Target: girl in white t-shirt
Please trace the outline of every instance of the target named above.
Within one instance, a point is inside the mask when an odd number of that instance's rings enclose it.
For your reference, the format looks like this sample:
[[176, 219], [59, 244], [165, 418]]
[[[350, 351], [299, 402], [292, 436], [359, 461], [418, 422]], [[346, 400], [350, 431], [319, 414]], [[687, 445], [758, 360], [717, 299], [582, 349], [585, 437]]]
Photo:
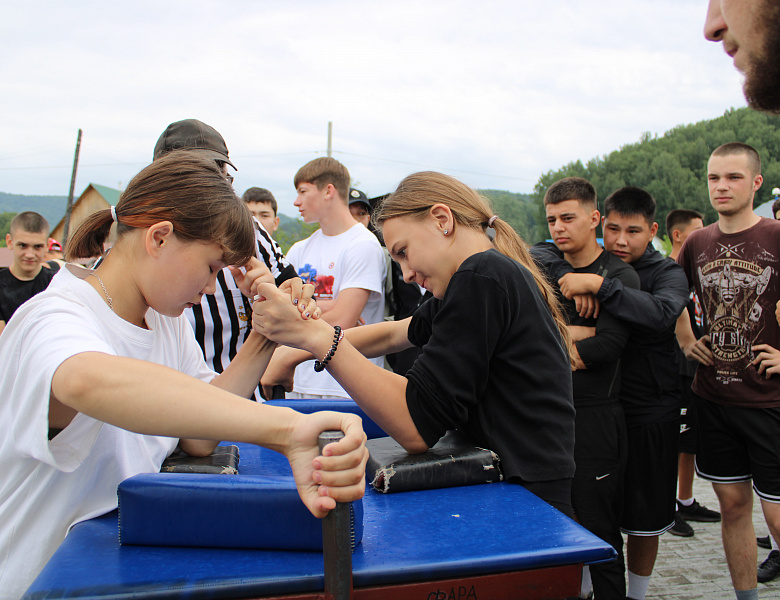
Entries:
[[[183, 310], [214, 290], [217, 273], [226, 265], [246, 265], [245, 270], [234, 270], [237, 281], [248, 295], [266, 272], [253, 256], [254, 234], [250, 215], [212, 159], [181, 150], [154, 162], [132, 180], [115, 208], [91, 214], [68, 242], [69, 260], [99, 255], [113, 223], [117, 222], [117, 241], [99, 268], [93, 271], [68, 264], [53, 280], [50, 288], [19, 308], [0, 336], [0, 513], [0, 600], [20, 597], [74, 524], [116, 509], [116, 485], [128, 476], [156, 470], [177, 445], [192, 455], [208, 455], [221, 439], [259, 444], [284, 453], [291, 464], [301, 498], [314, 515], [323, 516], [339, 502], [361, 498], [364, 489], [365, 439], [359, 419], [349, 414], [323, 413], [309, 415], [248, 401], [276, 345], [253, 331], [230, 366], [219, 376], [207, 368]], [[311, 311], [311, 290], [302, 290], [299, 281], [286, 291], [303, 312]], [[343, 430], [346, 438], [318, 452], [318, 433], [330, 429]]]

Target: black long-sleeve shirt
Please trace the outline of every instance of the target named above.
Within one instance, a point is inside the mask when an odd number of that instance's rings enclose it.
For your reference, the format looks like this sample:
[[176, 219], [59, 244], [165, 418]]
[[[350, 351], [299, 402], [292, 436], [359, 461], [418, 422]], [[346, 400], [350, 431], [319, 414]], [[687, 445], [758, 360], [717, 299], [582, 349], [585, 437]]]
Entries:
[[[670, 421], [679, 417], [679, 371], [675, 330], [676, 321], [689, 300], [688, 282], [678, 263], [664, 257], [649, 244], [643, 255], [631, 265], [639, 276], [640, 288], [634, 289], [626, 286], [620, 279], [606, 277], [596, 295], [603, 309], [630, 325], [631, 332], [621, 363], [621, 387], [620, 398], [629, 425]], [[566, 273], [574, 271], [554, 245], [549, 243], [535, 246], [535, 258], [540, 251], [549, 265], [550, 276], [556, 281]]]
[[428, 445], [433, 445], [449, 429], [459, 429], [480, 445], [498, 452], [506, 479], [520, 478], [525, 481], [553, 480], [573, 477], [574, 414], [570, 365], [559, 332], [530, 272], [518, 263], [495, 250], [489, 250], [469, 257], [452, 276], [443, 299], [431, 299], [416, 311], [409, 328], [409, 341], [423, 348], [419, 358], [408, 372], [407, 406], [418, 431]]
[[[559, 296], [569, 324], [576, 326], [595, 327], [595, 335], [576, 342], [577, 351], [586, 368], [573, 372], [574, 407], [603, 404], [612, 401], [617, 401], [620, 388], [620, 360], [630, 335], [630, 326], [604, 309], [597, 317], [584, 318], [578, 314], [574, 301]], [[633, 268], [612, 254], [604, 251], [589, 265], [576, 269], [563, 259], [558, 248], [545, 242], [531, 247], [531, 254], [547, 275], [555, 290], [559, 292], [558, 279], [567, 272], [596, 274], [603, 277], [617, 279], [629, 288], [639, 288], [639, 278]]]

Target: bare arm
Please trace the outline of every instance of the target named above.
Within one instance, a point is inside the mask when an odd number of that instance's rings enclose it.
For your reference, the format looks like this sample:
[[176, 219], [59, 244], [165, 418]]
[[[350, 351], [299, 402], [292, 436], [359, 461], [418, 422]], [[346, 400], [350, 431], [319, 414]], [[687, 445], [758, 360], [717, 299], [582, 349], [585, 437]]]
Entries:
[[340, 291], [335, 300], [326, 300], [318, 301], [318, 305], [322, 310], [322, 318], [332, 325], [338, 325], [345, 329], [355, 327], [366, 304], [371, 294], [369, 290], [361, 288], [349, 288]]
[[[227, 439], [261, 445], [285, 454], [292, 467], [299, 493], [307, 507], [317, 516], [322, 516], [335, 506], [335, 501], [347, 501], [361, 497], [364, 489], [365, 437], [358, 418], [336, 413], [320, 413], [304, 415], [282, 408], [255, 403], [163, 366], [133, 359], [92, 352], [74, 355], [60, 365], [52, 380], [52, 400], [101, 421], [142, 434], [197, 439]], [[337, 444], [328, 446], [322, 458], [317, 449], [317, 434], [324, 429], [341, 429], [347, 435]]]
[[5, 321], [0, 320], [0, 334], [4, 330], [6, 323]]
[[[372, 419], [409, 452], [422, 452], [428, 448], [411, 419], [406, 402], [406, 378], [381, 368], [371, 362], [360, 353], [345, 335], [327, 369]], [[265, 300], [256, 304], [253, 313], [253, 326], [263, 335], [273, 340], [305, 351], [321, 360], [328, 352], [333, 342], [334, 328], [323, 321], [304, 321], [295, 317], [295, 312], [286, 300], [285, 294], [265, 284], [260, 286]], [[386, 330], [399, 332], [408, 329], [408, 321], [400, 321], [393, 326], [388, 323], [386, 328], [368, 326], [353, 330], [358, 333], [361, 329], [379, 331]], [[359, 334], [348, 332], [349, 336], [358, 335], [357, 344], [362, 345], [366, 343]]]
[[[353, 328], [345, 331], [345, 338], [364, 356], [370, 358], [382, 356], [408, 348], [412, 345], [408, 339], [408, 327], [412, 317], [399, 321], [387, 321], [375, 324]], [[263, 394], [269, 399], [274, 385], [282, 385], [287, 392], [292, 390], [294, 368], [305, 361], [323, 357], [315, 357], [307, 351], [285, 346], [276, 350], [270, 363], [262, 378]]]
[[[245, 398], [250, 398], [260, 381], [260, 377], [266, 369], [274, 351], [276, 344], [267, 340], [255, 332], [250, 332], [249, 336], [227, 368], [210, 382], [214, 386]], [[212, 453], [222, 438], [213, 439], [199, 439], [181, 438], [179, 444], [182, 450], [192, 456], [206, 456]]]

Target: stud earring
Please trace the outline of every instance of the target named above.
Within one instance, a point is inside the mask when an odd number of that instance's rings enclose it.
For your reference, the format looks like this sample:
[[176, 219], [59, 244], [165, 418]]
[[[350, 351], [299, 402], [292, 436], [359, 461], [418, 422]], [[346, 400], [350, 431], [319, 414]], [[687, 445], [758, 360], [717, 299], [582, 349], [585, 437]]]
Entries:
[[448, 234], [448, 230], [444, 230], [443, 232], [445, 236], [446, 235]]

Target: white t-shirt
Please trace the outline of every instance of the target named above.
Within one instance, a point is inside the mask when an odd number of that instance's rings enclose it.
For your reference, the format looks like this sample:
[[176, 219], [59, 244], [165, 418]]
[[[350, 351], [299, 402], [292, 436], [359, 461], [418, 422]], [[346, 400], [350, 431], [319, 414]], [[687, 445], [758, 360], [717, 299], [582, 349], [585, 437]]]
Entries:
[[160, 465], [176, 446], [178, 439], [134, 434], [79, 413], [56, 438], [48, 442], [48, 414], [51, 380], [57, 368], [68, 358], [84, 352], [97, 352], [145, 360], [165, 365], [208, 382], [216, 375], [205, 364], [187, 319], [165, 317], [150, 309], [145, 316], [149, 330], [141, 329], [116, 316], [97, 292], [81, 278], [90, 271], [69, 265], [56, 275], [48, 289], [21, 306], [0, 337], [0, 523], [0, 600], [16, 600], [24, 593], [66, 535], [72, 524], [107, 513], [117, 507], [116, 489], [119, 482], [138, 473], [159, 471]]
[[[345, 232], [336, 236], [326, 236], [319, 230], [306, 239], [294, 244], [286, 256], [305, 283], [315, 283], [315, 298], [320, 299], [336, 299], [341, 290], [351, 288], [361, 288], [372, 292], [361, 314], [366, 324], [382, 322], [384, 313], [384, 282], [386, 275], [386, 266], [381, 246], [373, 233], [358, 223]], [[348, 395], [326, 370], [320, 373], [314, 372], [313, 361], [307, 361], [298, 366], [295, 371], [294, 391], [304, 395], [311, 394], [348, 398]], [[384, 366], [384, 357], [371, 359], [380, 366]]]

